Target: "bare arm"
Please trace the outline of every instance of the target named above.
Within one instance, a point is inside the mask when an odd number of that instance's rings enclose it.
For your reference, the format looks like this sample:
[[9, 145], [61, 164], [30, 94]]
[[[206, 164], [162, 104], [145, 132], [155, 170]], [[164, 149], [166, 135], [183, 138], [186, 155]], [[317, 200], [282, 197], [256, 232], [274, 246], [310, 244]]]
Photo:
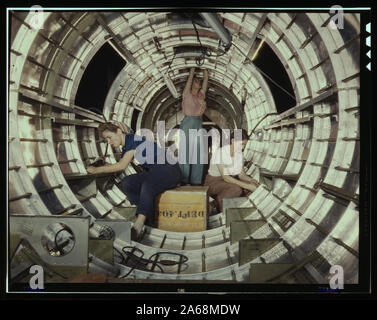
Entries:
[[206, 93], [208, 86], [208, 71], [209, 70], [205, 69], [203, 71], [203, 77], [202, 90], [204, 94]]
[[186, 83], [183, 93], [184, 95], [189, 93], [191, 89], [193, 79], [195, 68], [193, 67], [190, 68], [189, 76]]
[[91, 166], [87, 168], [88, 173], [96, 174], [101, 173], [112, 173], [124, 171], [132, 160], [134, 156], [135, 152], [135, 150], [129, 150], [120, 160], [120, 161], [114, 164], [107, 164], [103, 166], [99, 167], [93, 167]]
[[238, 177], [239, 177], [240, 180], [247, 182], [256, 184], [258, 186], [259, 184], [257, 180], [249, 176], [245, 173], [244, 169], [242, 169], [242, 170]]
[[217, 164], [218, 167], [222, 177], [225, 182], [232, 183], [237, 185], [244, 189], [250, 190], [251, 191], [255, 191], [257, 187], [256, 185], [248, 183], [245, 182], [234, 178], [231, 176], [224, 174], [224, 169], [223, 165], [219, 164]]

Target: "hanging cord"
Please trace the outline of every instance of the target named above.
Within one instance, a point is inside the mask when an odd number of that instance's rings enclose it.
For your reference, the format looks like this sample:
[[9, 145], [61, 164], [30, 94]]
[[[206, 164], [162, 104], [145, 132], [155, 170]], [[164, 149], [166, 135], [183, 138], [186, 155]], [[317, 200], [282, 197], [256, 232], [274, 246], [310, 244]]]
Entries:
[[203, 65], [205, 57], [207, 56], [210, 57], [211, 55], [211, 51], [207, 48], [202, 45], [200, 38], [199, 33], [196, 26], [195, 22], [192, 19], [192, 22], [194, 29], [196, 33], [196, 36], [200, 46], [202, 52], [201, 56], [196, 58], [196, 64], [199, 66]]
[[269, 76], [254, 64], [248, 56], [244, 54], [241, 49], [239, 49], [234, 43], [235, 49], [236, 47], [239, 51], [246, 59], [247, 60], [261, 73], [273, 83], [279, 88], [292, 98], [295, 102], [296, 100], [296, 98], [285, 89], [282, 87]]
[[214, 57], [219, 57], [225, 55], [227, 52], [229, 48], [227, 48], [223, 51], [224, 50], [220, 49], [220, 46], [222, 42], [220, 38], [219, 42], [219, 46], [217, 50], [217, 51], [221, 53], [216, 53], [218, 54]]
[[[161, 45], [156, 37], [155, 38], [154, 36], [153, 41], [157, 50], [160, 54], [163, 53], [164, 53], [165, 56], [165, 51], [162, 51], [161, 49]], [[173, 57], [169, 64], [166, 72], [169, 73], [171, 66], [176, 54], [176, 53], [173, 49]], [[160, 69], [159, 72], [161, 73]]]
[[171, 68], [171, 66], [174, 60], [176, 55], [176, 51], [173, 50], [173, 53], [174, 51], [173, 57], [168, 66], [166, 73], [169, 74], [169, 72]]
[[215, 54], [214, 56], [212, 50], [208, 48], [203, 46], [200, 39], [199, 33], [196, 26], [195, 22], [192, 19], [192, 23], [196, 33], [197, 39], [200, 45], [202, 51], [202, 55], [201, 56], [196, 58], [196, 61], [197, 65], [201, 66], [204, 62], [204, 60], [206, 56], [209, 57], [213, 56], [214, 57], [218, 57], [222, 56], [227, 53], [232, 43], [229, 44], [229, 46], [225, 47], [225, 50], [220, 49], [222, 42], [220, 38], [216, 56]]
[[174, 53], [173, 57], [169, 64], [167, 71], [168, 72], [169, 72], [173, 61], [175, 59], [176, 53], [173, 49]]
[[[114, 247], [115, 251], [119, 254], [122, 260], [121, 260], [120, 264], [127, 266], [131, 265], [131, 270], [125, 275], [119, 278], [126, 278], [136, 269], [152, 272], [156, 272], [153, 270], [156, 266], [160, 271], [162, 273], [164, 273], [162, 266], [166, 266], [183, 265], [188, 261], [188, 257], [184, 255], [179, 253], [169, 252], [158, 252], [153, 254], [147, 259], [143, 258], [145, 253], [140, 249], [136, 247], [130, 246], [123, 247], [121, 252]], [[163, 259], [164, 260], [159, 260], [160, 255], [169, 255], [180, 258], [179, 261]], [[152, 268], [147, 268], [148, 264], [152, 264]], [[139, 252], [140, 256], [136, 256], [135, 252]], [[122, 251], [126, 256], [127, 258], [125, 259]], [[131, 249], [131, 251], [126, 251], [126, 249]]]
[[192, 23], [196, 33], [197, 39], [200, 45], [202, 51], [202, 55], [203, 57], [206, 56], [211, 56], [211, 51], [207, 48], [202, 45], [200, 38], [199, 33], [197, 29], [196, 25], [194, 21], [192, 21]]
[[115, 232], [110, 226], [104, 225], [102, 225], [100, 230], [99, 232], [98, 239], [105, 240], [113, 240], [115, 237]]

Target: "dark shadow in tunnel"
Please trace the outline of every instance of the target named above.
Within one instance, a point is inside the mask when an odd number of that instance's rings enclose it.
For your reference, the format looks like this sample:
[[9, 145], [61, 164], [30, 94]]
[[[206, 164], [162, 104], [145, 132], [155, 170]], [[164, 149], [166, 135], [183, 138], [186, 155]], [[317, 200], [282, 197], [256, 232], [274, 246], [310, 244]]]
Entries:
[[136, 128], [137, 122], [140, 112], [139, 110], [135, 109], [134, 109], [132, 113], [131, 126], [131, 128], [135, 130]]
[[97, 52], [93, 57], [85, 70], [79, 85], [75, 99], [75, 105], [91, 110], [98, 113], [102, 113], [106, 97], [113, 82], [126, 63], [112, 47], [106, 42]]
[[[45, 205], [51, 213], [55, 215], [63, 213], [65, 210], [58, 198], [54, 190], [47, 190], [50, 188], [50, 187], [46, 182], [41, 170], [39, 170], [39, 173], [34, 177], [33, 182], [34, 186], [38, 192], [40, 197]], [[48, 191], [44, 192], [41, 192], [41, 190], [46, 190]]]
[[[283, 65], [278, 57], [267, 43], [264, 43], [259, 53], [253, 62], [256, 66], [270, 77], [280, 86], [290, 93], [294, 97], [295, 95], [290, 79]], [[287, 110], [296, 105], [296, 100], [295, 100], [270, 80], [270, 79], [262, 74], [265, 80], [268, 84], [274, 99], [276, 107], [278, 113], [281, 113]]]

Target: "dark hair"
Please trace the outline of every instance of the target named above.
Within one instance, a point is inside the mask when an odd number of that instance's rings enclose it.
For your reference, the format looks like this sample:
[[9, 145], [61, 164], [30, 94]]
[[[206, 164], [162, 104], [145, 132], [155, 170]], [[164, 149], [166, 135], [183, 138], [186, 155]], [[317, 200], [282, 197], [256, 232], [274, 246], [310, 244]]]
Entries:
[[242, 141], [245, 140], [249, 140], [249, 137], [246, 130], [244, 129], [236, 129], [232, 130], [232, 132], [230, 136], [230, 140], [234, 139], [235, 131], [236, 130], [241, 130], [242, 140]]
[[100, 136], [102, 136], [103, 132], [106, 130], [110, 131], [111, 132], [116, 133], [119, 128], [119, 127], [112, 123], [108, 122], [104, 123], [102, 123], [97, 127]]

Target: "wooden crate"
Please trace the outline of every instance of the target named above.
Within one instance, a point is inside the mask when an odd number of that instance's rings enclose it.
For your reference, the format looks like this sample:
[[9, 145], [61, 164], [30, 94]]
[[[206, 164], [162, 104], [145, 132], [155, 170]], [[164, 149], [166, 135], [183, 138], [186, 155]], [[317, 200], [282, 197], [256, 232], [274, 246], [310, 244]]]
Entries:
[[198, 186], [181, 186], [167, 191], [156, 197], [155, 224], [157, 228], [169, 231], [182, 232], [192, 232], [203, 231], [207, 229], [208, 211], [208, 187]]

